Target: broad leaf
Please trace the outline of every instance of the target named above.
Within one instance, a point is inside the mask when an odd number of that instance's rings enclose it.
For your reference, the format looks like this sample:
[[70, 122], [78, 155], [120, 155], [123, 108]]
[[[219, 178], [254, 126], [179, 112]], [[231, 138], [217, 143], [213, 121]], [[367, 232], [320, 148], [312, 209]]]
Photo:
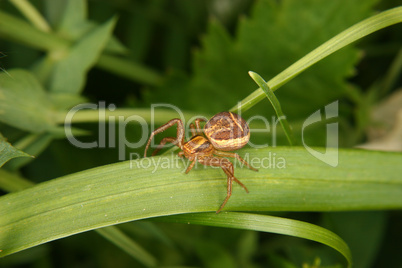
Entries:
[[0, 73], [0, 121], [20, 129], [32, 132], [40, 133], [50, 129], [55, 126], [53, 115], [55, 111], [53, 108], [52, 102], [36, 78], [30, 72], [23, 70], [16, 69], [14, 70], [9, 70], [8, 73]]
[[30, 155], [12, 146], [11, 144], [6, 141], [4, 137], [0, 134], [0, 167], [4, 165], [8, 160], [18, 157], [30, 157]]
[[[249, 17], [242, 18], [239, 22], [233, 38], [217, 20], [211, 20], [208, 26], [207, 34], [202, 40], [202, 48], [194, 54], [193, 74], [189, 80], [182, 79], [182, 84], [168, 82], [149, 99], [154, 102], [167, 100], [181, 107], [210, 113], [214, 113], [229, 109], [255, 89], [255, 85], [246, 73], [251, 70], [255, 71], [268, 81], [296, 61], [327, 40], [371, 14], [371, 8], [377, 0], [371, 0], [363, 2], [356, 0], [342, 0], [329, 3], [318, 0], [299, 1], [295, 0], [276, 1], [272, 0], [262, 0], [255, 2]], [[313, 112], [336, 99], [347, 96], [346, 92], [350, 86], [345, 79], [353, 74], [354, 67], [359, 57], [358, 50], [351, 45], [336, 54], [322, 61], [296, 79], [287, 84], [279, 91], [275, 93], [281, 104], [284, 114], [291, 120], [303, 120]], [[271, 110], [270, 115], [266, 108], [270, 106], [267, 101], [259, 106], [253, 107], [253, 113], [269, 117], [275, 113]]]
[[[47, 133], [42, 133], [40, 134], [33, 134], [27, 135], [16, 142], [15, 141], [15, 145], [19, 147], [17, 148], [22, 148], [27, 153], [36, 157], [44, 151], [55, 137], [51, 134]], [[13, 170], [13, 171], [17, 170], [26, 164], [32, 161], [32, 158], [20, 158], [14, 160], [6, 165], [7, 170]]]
[[[0, 256], [4, 256], [42, 243], [85, 231], [129, 221], [153, 217], [195, 212], [217, 211], [226, 194], [226, 178], [222, 170], [203, 166], [193, 169], [189, 174], [185, 174], [186, 164], [180, 158], [171, 156], [160, 156], [109, 165], [73, 174], [46, 182], [25, 190], [0, 197], [0, 206], [2, 210], [0, 221]], [[310, 155], [304, 148], [297, 147], [287, 148], [277, 148], [239, 151], [253, 166], [259, 168], [259, 172], [239, 168], [238, 163], [235, 172], [236, 177], [249, 188], [249, 195], [239, 185], [234, 185], [233, 194], [224, 210], [261, 211], [331, 211], [377, 209], [402, 209], [402, 177], [401, 154], [358, 150], [339, 150], [339, 167], [333, 168]]]
[[89, 26], [87, 22], [87, 0], [68, 0], [65, 4], [62, 17], [57, 28], [59, 33], [69, 38], [74, 40], [80, 37], [87, 31]]
[[[65, 3], [65, 6], [63, 11], [63, 15], [57, 28], [57, 32], [64, 37], [70, 40], [77, 40], [81, 38], [85, 35], [89, 33], [96, 28], [98, 24], [89, 20], [88, 17], [88, 6], [87, 1], [83, 0], [70, 0]], [[113, 36], [106, 42], [105, 51], [123, 54], [127, 53], [127, 49], [118, 39]]]
[[[203, 49], [196, 54], [194, 68], [195, 74], [192, 85], [188, 88], [193, 105], [201, 99], [208, 101], [208, 106], [203, 109], [219, 111], [231, 107], [256, 87], [246, 73], [251, 70], [258, 73], [267, 80], [274, 76], [319, 45], [360, 20], [367, 17], [371, 12], [371, 7], [376, 1], [343, 0], [330, 2], [315, 0], [302, 1], [294, 0], [276, 1], [265, 0], [257, 1], [249, 17], [240, 21], [234, 40], [217, 21], [213, 21], [210, 25], [208, 33], [203, 42]], [[350, 45], [337, 54], [322, 61], [302, 75], [288, 84], [276, 93], [287, 116], [291, 119], [303, 119], [322, 106], [340, 97], [344, 96], [348, 86], [344, 79], [352, 74], [354, 65], [358, 58], [358, 51]], [[267, 103], [260, 111], [266, 112]]]
[[50, 90], [56, 92], [60, 92], [73, 94], [81, 92], [85, 84], [86, 75], [92, 66], [94, 66], [97, 60], [110, 37], [117, 19], [112, 18], [107, 22], [95, 28], [88, 33], [76, 42], [72, 47], [65, 51], [66, 55], [62, 56], [59, 62], [56, 63], [51, 79], [50, 86]]

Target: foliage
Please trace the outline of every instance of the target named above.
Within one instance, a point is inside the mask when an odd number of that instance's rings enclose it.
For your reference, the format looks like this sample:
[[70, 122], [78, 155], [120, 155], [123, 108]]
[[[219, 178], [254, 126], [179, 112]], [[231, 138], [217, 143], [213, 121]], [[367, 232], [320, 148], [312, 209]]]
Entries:
[[[374, 109], [383, 99], [394, 98], [402, 64], [400, 25], [385, 28], [402, 21], [402, 8], [391, 1], [310, 0], [166, 1], [116, 1], [48, 0], [34, 1], [0, 1], [0, 167], [0, 232], [0, 257], [0, 267], [15, 267], [23, 265], [68, 267], [81, 265], [102, 267], [155, 266], [250, 267], [350, 267], [353, 259], [354, 267], [397, 266], [402, 264], [395, 239], [400, 235], [400, 210], [402, 206], [401, 153], [367, 151], [353, 148], [339, 149], [339, 164], [333, 168], [314, 157], [303, 146], [283, 147], [289, 143], [301, 145], [304, 141], [317, 151], [336, 152], [326, 148], [327, 121], [312, 125], [305, 133], [303, 123], [314, 112], [334, 101], [339, 102], [339, 142], [345, 148], [370, 140]], [[214, 213], [226, 194], [223, 171], [212, 168], [197, 167], [188, 174], [182, 173], [188, 162], [168, 155], [142, 159], [143, 147], [131, 145], [149, 137], [148, 124], [159, 125], [178, 115], [176, 111], [162, 106], [154, 107], [155, 103], [167, 103], [183, 110], [181, 115], [186, 122], [201, 114], [207, 117], [232, 107], [247, 118], [257, 115], [265, 117], [287, 115], [282, 129], [252, 133], [253, 144], [268, 144], [274, 146], [240, 150], [240, 154], [260, 161], [259, 173], [236, 167], [236, 176], [250, 188], [249, 195], [235, 187], [225, 211], [249, 211]], [[71, 141], [71, 137], [96, 145], [86, 149], [75, 147]], [[264, 129], [264, 122], [250, 122], [251, 129]], [[97, 103], [96, 107], [79, 111], [84, 104]], [[248, 73], [252, 69], [251, 75], [262, 89], [257, 89]], [[117, 161], [135, 156], [133, 161]], [[73, 126], [64, 125], [70, 117]], [[358, 44], [348, 44], [361, 38]]]
[[11, 159], [18, 157], [28, 157], [29, 155], [22, 151], [15, 148], [9, 143], [5, 140], [3, 136], [0, 133], [0, 167], [4, 165], [5, 162]]

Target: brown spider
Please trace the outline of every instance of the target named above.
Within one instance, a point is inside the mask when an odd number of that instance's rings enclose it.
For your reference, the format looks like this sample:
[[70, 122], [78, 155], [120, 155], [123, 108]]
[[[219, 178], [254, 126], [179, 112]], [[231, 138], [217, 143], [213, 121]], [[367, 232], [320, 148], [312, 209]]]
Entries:
[[186, 170], [186, 174], [191, 170], [197, 161], [202, 164], [208, 166], [220, 166], [227, 175], [227, 194], [226, 198], [216, 213], [219, 213], [227, 203], [232, 193], [232, 185], [233, 181], [237, 182], [248, 193], [248, 189], [234, 175], [234, 169], [233, 165], [226, 157], [233, 157], [245, 164], [250, 170], [259, 171], [252, 167], [242, 158], [236, 153], [226, 152], [239, 149], [248, 143], [250, 136], [250, 131], [247, 122], [237, 114], [230, 112], [221, 112], [212, 117], [205, 125], [203, 131], [206, 137], [204, 137], [199, 123], [207, 121], [202, 118], [198, 118], [194, 121], [196, 126], [195, 129], [194, 124], [190, 124], [190, 129], [193, 137], [185, 143], [184, 138], [185, 132], [183, 122], [179, 119], [173, 119], [152, 132], [146, 146], [144, 156], [145, 157], [151, 141], [155, 135], [164, 131], [177, 123], [177, 137], [164, 137], [151, 155], [155, 155], [167, 143], [171, 143], [178, 146], [182, 151], [177, 154], [181, 157], [185, 157], [192, 161]]

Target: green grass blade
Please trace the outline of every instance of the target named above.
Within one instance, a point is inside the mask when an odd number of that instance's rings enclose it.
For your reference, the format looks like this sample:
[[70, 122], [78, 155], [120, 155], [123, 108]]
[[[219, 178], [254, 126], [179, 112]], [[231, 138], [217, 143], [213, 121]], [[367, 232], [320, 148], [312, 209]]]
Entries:
[[282, 126], [289, 143], [291, 146], [297, 144], [290, 126], [287, 120], [285, 115], [283, 114], [281, 106], [278, 100], [273, 92], [268, 86], [266, 82], [261, 76], [254, 72], [250, 71], [249, 74], [253, 80], [257, 83], [263, 91], [266, 96], [271, 103], [278, 117], [278, 119]]
[[[274, 91], [292, 79], [305, 70], [324, 58], [346, 46], [372, 33], [392, 25], [402, 22], [402, 7], [398, 7], [382, 12], [358, 23], [347, 29], [324, 43], [290, 66], [272, 79], [266, 84]], [[264, 98], [265, 95], [261, 87], [252, 93], [231, 109], [233, 111], [241, 110], [245, 111], [252, 107]]]
[[[72, 42], [61, 37], [53, 33], [46, 33], [34, 27], [25, 21], [0, 10], [0, 36], [5, 39], [11, 40], [20, 43], [25, 44], [31, 47], [50, 52], [54, 55], [63, 55], [68, 51], [72, 44]], [[125, 59], [115, 56], [111, 56], [104, 52], [99, 58], [99, 62], [96, 63], [100, 68], [132, 80], [136, 82], [141, 82], [145, 84], [154, 85], [159, 83], [162, 79], [162, 75], [154, 70], [138, 63], [130, 63]]]
[[[163, 124], [172, 119], [173, 118], [179, 118], [186, 121], [190, 120], [190, 119], [201, 115], [198, 113], [190, 112], [186, 111], [178, 113], [178, 112], [172, 109], [157, 108], [153, 110], [146, 108], [137, 108], [133, 109], [127, 108], [122, 108], [116, 109], [112, 111], [108, 109], [99, 108], [98, 110], [88, 109], [79, 109], [69, 115], [68, 120], [71, 119], [71, 123], [76, 123], [91, 122], [95, 123], [102, 122], [107, 122], [112, 118], [117, 121], [122, 117], [126, 120], [130, 120], [130, 116], [134, 116], [132, 120], [133, 123], [141, 123], [135, 119], [141, 117], [147, 122], [151, 122], [154, 124]], [[59, 113], [55, 116], [57, 123], [61, 124], [65, 122], [68, 113], [63, 111], [59, 111]]]
[[[152, 267], [156, 266], [157, 261], [154, 257], [123, 232], [118, 228], [114, 226], [107, 226], [109, 227], [101, 228], [96, 230], [99, 234], [133, 257], [135, 259], [147, 267]], [[5, 170], [0, 169], [0, 189], [1, 189], [7, 192], [15, 192], [30, 188], [34, 186], [34, 183], [23, 178], [15, 174], [9, 172]]]
[[382, 96], [384, 96], [390, 92], [394, 87], [398, 79], [401, 75], [402, 71], [402, 48], [400, 48], [391, 65], [385, 76], [382, 81], [380, 87], [380, 92]]
[[23, 190], [31, 187], [35, 185], [34, 183], [21, 177], [16, 174], [3, 169], [0, 169], [0, 189], [5, 191], [8, 192], [14, 192]]
[[[86, 231], [133, 220], [186, 213], [216, 211], [226, 195], [226, 177], [222, 170], [203, 166], [193, 169], [189, 174], [185, 174], [186, 164], [176, 156], [160, 156], [113, 164], [73, 174], [36, 185], [28, 189], [0, 197], [1, 216], [0, 225], [0, 257], [53, 240]], [[339, 150], [339, 167], [333, 168], [310, 155], [303, 147], [278, 147], [276, 148], [242, 150], [238, 153], [249, 163], [259, 168], [259, 173], [237, 167], [234, 174], [249, 188], [249, 195], [238, 185], [234, 185], [233, 194], [224, 210], [261, 211], [330, 211], [380, 209], [402, 209], [402, 154], [359, 150]], [[264, 166], [258, 165], [259, 160]]]
[[110, 226], [103, 228], [97, 229], [96, 231], [111, 242], [119, 247], [129, 254], [135, 259], [142, 263], [145, 267], [155, 267], [157, 262], [155, 258], [146, 251], [118, 228], [114, 226]]
[[99, 58], [96, 66], [104, 70], [109, 71], [118, 75], [125, 78], [129, 79], [133, 81], [151, 85], [156, 86], [160, 85], [162, 81], [162, 76], [158, 73], [153, 70], [145, 68], [141, 65], [137, 63], [121, 57], [112, 56], [104, 53]]
[[18, 9], [19, 9], [22, 14], [38, 29], [45, 32], [50, 32], [51, 30], [50, 26], [44, 18], [38, 11], [29, 1], [25, 0], [10, 0], [11, 3]]
[[195, 224], [220, 227], [242, 229], [267, 232], [292, 236], [307, 239], [321, 243], [331, 247], [341, 253], [346, 259], [350, 268], [352, 264], [352, 258], [350, 250], [346, 243], [336, 234], [326, 229], [316, 225], [296, 220], [272, 216], [232, 212], [225, 212], [217, 215], [214, 213], [198, 213], [158, 218], [157, 221], [170, 222], [174, 222], [190, 224]]
[[54, 35], [43, 31], [36, 28], [30, 24], [23, 20], [0, 10], [0, 36], [5, 39], [16, 41], [34, 48], [41, 49], [47, 51], [63, 51], [69, 47], [70, 42]]

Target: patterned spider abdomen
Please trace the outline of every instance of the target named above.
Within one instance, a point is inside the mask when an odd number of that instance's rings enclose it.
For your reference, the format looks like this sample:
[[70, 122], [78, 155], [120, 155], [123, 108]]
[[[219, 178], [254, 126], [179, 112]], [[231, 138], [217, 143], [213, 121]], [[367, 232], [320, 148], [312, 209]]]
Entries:
[[208, 139], [217, 150], [227, 151], [231, 151], [239, 149], [246, 145], [248, 143], [250, 136], [250, 132], [249, 127], [246, 121], [238, 115], [234, 113], [230, 112], [221, 112], [212, 117], [204, 126], [204, 133]]

